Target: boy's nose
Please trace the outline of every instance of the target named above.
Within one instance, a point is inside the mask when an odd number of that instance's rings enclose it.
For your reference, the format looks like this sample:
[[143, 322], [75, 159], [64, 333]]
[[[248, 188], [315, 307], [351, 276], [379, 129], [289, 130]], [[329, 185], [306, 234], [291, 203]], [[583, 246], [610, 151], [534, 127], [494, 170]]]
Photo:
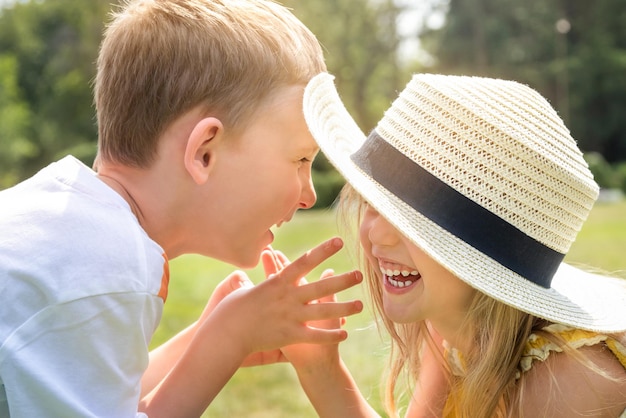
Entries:
[[317, 199], [316, 193], [313, 185], [312, 178], [309, 177], [308, 181], [304, 182], [302, 191], [301, 196], [301, 200], [299, 204], [299, 208], [306, 209], [312, 208]]

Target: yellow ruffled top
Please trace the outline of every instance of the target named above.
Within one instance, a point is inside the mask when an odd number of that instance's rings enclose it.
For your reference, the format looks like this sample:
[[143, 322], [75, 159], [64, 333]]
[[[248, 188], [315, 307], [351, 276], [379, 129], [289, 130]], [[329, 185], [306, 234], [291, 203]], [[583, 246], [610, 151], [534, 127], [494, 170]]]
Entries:
[[[586, 331], [558, 324], [552, 324], [542, 329], [554, 335], [559, 336], [568, 342], [569, 346], [576, 349], [586, 346], [592, 346], [602, 342], [609, 348], [624, 367], [626, 370], [626, 347], [615, 339], [606, 335], [590, 331]], [[535, 360], [543, 361], [547, 359], [551, 351], [560, 352], [563, 350], [545, 338], [532, 333], [529, 337], [524, 353], [520, 361], [520, 373], [528, 371], [532, 366], [532, 362]], [[518, 372], [518, 379], [520, 375]]]
[[[592, 346], [600, 343], [604, 343], [616, 357], [626, 370], [626, 348], [623, 343], [610, 336], [595, 332], [582, 330], [559, 324], [552, 324], [541, 329], [553, 335], [558, 336], [565, 340], [571, 348], [576, 349], [586, 346]], [[519, 368], [516, 378], [519, 379], [521, 374], [530, 370], [534, 361], [545, 361], [552, 352], [563, 352], [561, 348], [544, 337], [533, 333], [529, 337], [523, 354], [519, 364]], [[465, 369], [465, 365], [461, 354], [457, 349], [450, 347], [444, 340], [445, 355], [452, 373], [457, 376], [463, 376]], [[621, 418], [626, 418], [626, 410], [618, 417]]]

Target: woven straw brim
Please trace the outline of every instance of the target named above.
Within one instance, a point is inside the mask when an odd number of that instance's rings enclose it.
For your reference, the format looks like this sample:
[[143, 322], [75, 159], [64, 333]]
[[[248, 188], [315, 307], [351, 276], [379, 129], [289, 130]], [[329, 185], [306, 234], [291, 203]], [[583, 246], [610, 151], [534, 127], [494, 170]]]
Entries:
[[306, 121], [313, 136], [328, 159], [352, 186], [359, 193], [385, 218], [415, 244], [459, 278], [478, 290], [508, 305], [545, 319], [583, 329], [602, 332], [617, 332], [626, 330], [626, 280], [591, 274], [563, 263], [553, 279], [551, 288], [546, 289], [527, 280], [490, 258], [434, 223], [389, 192], [354, 164], [350, 157], [365, 141], [366, 137], [348, 113], [338, 95], [331, 75], [324, 73], [317, 76], [310, 82], [305, 91], [303, 106]]

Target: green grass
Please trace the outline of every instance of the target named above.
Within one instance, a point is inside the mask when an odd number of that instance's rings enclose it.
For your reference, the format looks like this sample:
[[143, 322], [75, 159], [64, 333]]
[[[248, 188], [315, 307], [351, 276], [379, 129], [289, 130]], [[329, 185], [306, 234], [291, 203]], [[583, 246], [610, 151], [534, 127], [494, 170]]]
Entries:
[[626, 277], [626, 202], [614, 204], [597, 203], [567, 255], [566, 261], [574, 263], [587, 264], [591, 266], [598, 267], [621, 277]]
[[[262, 418], [301, 417], [305, 418], [317, 416], [300, 387], [291, 366], [286, 363], [266, 366], [240, 369], [213, 402], [204, 417], [244, 417]], [[171, 262], [171, 278], [169, 294], [162, 321], [153, 341], [154, 347], [196, 319], [216, 284], [235, 268], [231, 266], [199, 256], [183, 256]], [[610, 271], [626, 270], [626, 260], [623, 253], [626, 248], [626, 202], [618, 204], [597, 204], [568, 255], [566, 261], [594, 266]], [[374, 326], [371, 313], [368, 306], [362, 314], [348, 318], [345, 328], [349, 331], [349, 339], [340, 345], [343, 357], [363, 392], [368, 398], [371, 404], [382, 413], [382, 404], [379, 395], [382, 372], [386, 363], [385, 345]], [[338, 234], [334, 213], [327, 211], [305, 211], [297, 214], [293, 221], [277, 230], [274, 248], [282, 250], [291, 260], [295, 258], [316, 244]], [[352, 270], [353, 264], [345, 249], [330, 259], [308, 276], [309, 280], [317, 279], [324, 268], [331, 267], [338, 272]], [[339, 299], [346, 300], [356, 298], [368, 301], [361, 286], [339, 294]], [[262, 269], [258, 268], [248, 272], [253, 281], [258, 282], [263, 279]]]

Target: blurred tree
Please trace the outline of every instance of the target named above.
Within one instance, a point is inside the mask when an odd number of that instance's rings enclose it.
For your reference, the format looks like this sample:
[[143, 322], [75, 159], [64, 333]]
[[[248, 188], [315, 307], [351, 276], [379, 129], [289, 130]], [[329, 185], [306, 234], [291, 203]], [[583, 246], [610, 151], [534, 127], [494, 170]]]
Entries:
[[283, 4], [293, 9], [294, 14], [304, 22], [317, 36], [324, 48], [329, 72], [335, 76], [337, 88], [348, 109], [360, 127], [367, 132], [372, 129], [395, 97], [397, 93], [407, 82], [410, 72], [401, 67], [398, 55], [399, 38], [397, 24], [399, 15], [404, 10], [402, 6], [391, 0], [376, 0], [309, 1], [285, 0]]
[[10, 143], [11, 147], [0, 150], [0, 161], [11, 166], [3, 165], [2, 170], [11, 172], [6, 181], [13, 181], [15, 177], [24, 178], [48, 163], [67, 153], [72, 153], [90, 165], [95, 154], [96, 130], [90, 83], [95, 74], [95, 61], [106, 15], [110, 9], [110, 1], [57, 0], [21, 2], [0, 11], [0, 56], [9, 57], [0, 68], [0, 80], [11, 82], [3, 90], [5, 107], [20, 115], [15, 117], [4, 115], [0, 132], [0, 143]]
[[[425, 71], [416, 58], [402, 56], [399, 19], [407, 9], [420, 8], [420, 13], [412, 14], [413, 34], [433, 59], [434, 65], [426, 71], [483, 75], [515, 79], [533, 86], [550, 99], [561, 114], [584, 150], [600, 152], [609, 162], [626, 160], [626, 57], [626, 11], [622, 0], [556, 0], [549, 2], [541, 0], [425, 0], [418, 4], [405, 0], [359, 0], [313, 1], [283, 0], [317, 36], [324, 47], [329, 71], [335, 75], [338, 89], [348, 109], [364, 132], [369, 132], [408, 80], [412, 72]], [[114, 0], [33, 0], [18, 2], [0, 12], [0, 188], [28, 176], [44, 165], [69, 152], [90, 164], [95, 153], [96, 131], [90, 84], [94, 76], [96, 56], [106, 16]], [[316, 159], [314, 167], [322, 182], [335, 191], [343, 182], [323, 157]], [[446, 17], [440, 29], [428, 29], [427, 20], [433, 14]], [[331, 192], [323, 201], [333, 200]]]
[[21, 96], [17, 81], [17, 60], [12, 54], [0, 55], [0, 151], [0, 165], [2, 169], [0, 173], [0, 189], [7, 187], [15, 183], [23, 176], [20, 163], [25, 159], [32, 157], [36, 150], [35, 145], [30, 141], [28, 133], [32, 119], [29, 106]]
[[547, 97], [560, 113], [583, 150], [600, 152], [609, 162], [626, 160], [626, 85], [626, 10], [623, 0], [605, 0], [590, 2], [586, 0], [530, 0], [523, 2], [512, 0], [449, 0], [445, 25], [441, 29], [426, 31], [421, 37], [423, 46], [436, 58], [436, 64], [432, 70], [437, 72], [510, 78], [530, 85]]
[[[284, 0], [283, 4], [292, 9], [294, 14], [317, 36], [324, 49], [328, 70], [334, 76], [337, 88], [348, 110], [365, 133], [373, 129], [384, 112], [409, 79], [410, 70], [402, 65], [398, 52], [400, 41], [397, 24], [404, 7], [391, 0], [370, 1], [366, 0], [312, 1]], [[333, 203], [344, 182], [343, 178], [335, 171], [325, 157], [321, 155], [316, 158], [313, 167], [313, 177], [319, 197], [315, 207], [327, 207]]]
[[601, 153], [608, 162], [626, 161], [626, 93], [626, 5], [623, 0], [606, 0], [590, 2], [582, 0], [564, 1], [566, 15], [571, 23], [571, 30], [568, 34], [568, 66], [570, 85], [570, 128], [584, 149]]
[[[0, 68], [0, 78], [8, 80], [0, 105], [9, 121], [0, 130], [0, 143], [13, 144], [0, 150], [1, 172], [9, 171], [9, 160], [13, 171], [1, 187], [28, 176], [46, 164], [70, 152], [90, 165], [95, 152], [96, 130], [90, 84], [95, 74], [95, 61], [106, 15], [113, 2], [102, 0], [42, 0], [19, 3], [0, 11], [0, 54], [14, 57]], [[285, 4], [317, 34], [326, 51], [329, 69], [335, 75], [338, 88], [348, 108], [364, 131], [370, 131], [407, 80], [410, 72], [399, 65], [397, 19], [403, 8], [390, 0], [347, 0], [327, 2], [306, 2], [286, 0]], [[322, 156], [315, 162], [316, 178], [321, 188], [319, 205], [324, 206], [332, 202], [343, 181]], [[9, 116], [8, 108], [21, 116]]]

